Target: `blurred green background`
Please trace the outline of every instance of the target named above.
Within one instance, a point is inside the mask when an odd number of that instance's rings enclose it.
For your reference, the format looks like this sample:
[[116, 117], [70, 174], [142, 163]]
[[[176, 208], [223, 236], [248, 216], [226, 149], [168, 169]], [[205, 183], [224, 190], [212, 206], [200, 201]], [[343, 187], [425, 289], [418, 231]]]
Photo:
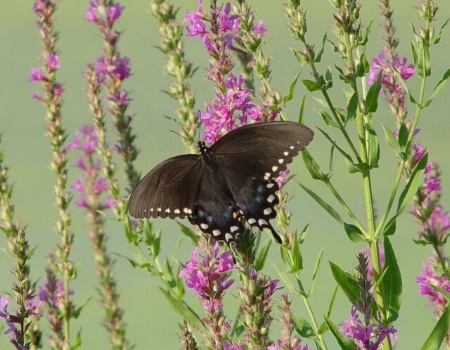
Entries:
[[[30, 245], [37, 248], [31, 262], [32, 278], [42, 280], [47, 255], [59, 241], [54, 229], [56, 210], [52, 201], [54, 176], [49, 170], [50, 146], [46, 137], [43, 106], [31, 98], [31, 90], [41, 91], [39, 86], [28, 82], [29, 68], [38, 66], [40, 43], [31, 1], [0, 1], [0, 129], [6, 165], [10, 168], [9, 179], [14, 185], [13, 201], [16, 207], [16, 218], [26, 225]], [[125, 84], [133, 99], [128, 113], [135, 115], [134, 128], [138, 137], [136, 142], [141, 151], [137, 166], [143, 174], [164, 159], [184, 151], [178, 136], [168, 131], [178, 127], [164, 116], [174, 117], [176, 104], [162, 92], [170, 81], [164, 73], [164, 57], [155, 47], [159, 42], [157, 23], [151, 15], [147, 1], [121, 1], [125, 8], [116, 28], [124, 31], [119, 44], [121, 53], [131, 59], [132, 75]], [[82, 72], [87, 64], [100, 55], [101, 42], [94, 26], [83, 19], [88, 1], [60, 1], [54, 23], [61, 36], [56, 46], [61, 53], [61, 66], [57, 79], [64, 84], [63, 124], [71, 138], [76, 129], [90, 121]], [[158, 289], [159, 282], [144, 271], [132, 269], [125, 259], [117, 257], [117, 276], [122, 297], [121, 305], [126, 311], [124, 318], [128, 325], [127, 335], [138, 349], [178, 349], [178, 317], [167, 307]], [[332, 261], [346, 270], [352, 269], [356, 253], [364, 247], [351, 243], [338, 225], [294, 183], [288, 189], [296, 196], [288, 205], [293, 214], [292, 229], [311, 224], [303, 249], [305, 271], [303, 277], [308, 288], [313, 265], [320, 248], [325, 247], [324, 258], [312, 303], [318, 317], [325, 314], [334, 287], [327, 261]], [[397, 349], [415, 349], [422, 343], [434, 325], [434, 318], [425, 298], [418, 295], [415, 277], [431, 250], [413, 244], [418, 227], [407, 213], [398, 223], [398, 232], [392, 239], [402, 272], [404, 293], [400, 318], [395, 325], [399, 333]], [[78, 320], [73, 323], [73, 336], [82, 327], [82, 348], [108, 349], [107, 336], [100, 324], [103, 317], [97, 306], [96, 278], [88, 240], [85, 232], [86, 222], [79, 208], [73, 208], [73, 227], [76, 237], [72, 258], [79, 266], [78, 277], [72, 285], [78, 306], [91, 298]], [[265, 54], [272, 57], [273, 86], [285, 93], [293, 76], [301, 69], [288, 47], [298, 47], [289, 34], [281, 1], [253, 1], [252, 6], [268, 30]], [[417, 140], [430, 150], [430, 159], [439, 162], [443, 171], [442, 184], [444, 191], [449, 187], [449, 87], [424, 111], [419, 125], [421, 132]], [[325, 31], [331, 39], [332, 11], [328, 1], [303, 1], [308, 11], [308, 39], [319, 47]], [[204, 78], [207, 58], [197, 38], [187, 38], [187, 56], [199, 69], [193, 81], [198, 109], [213, 96], [213, 88]], [[409, 21], [420, 27], [416, 10], [419, 1], [395, 1], [393, 5], [397, 35], [401, 41], [398, 52], [409, 56], [409, 42], [412, 37]], [[342, 160], [336, 156], [334, 182], [357, 213], [363, 217], [362, 189], [359, 176], [346, 174]], [[386, 202], [396, 167], [396, 161], [387, 147], [382, 144], [380, 168], [374, 172], [374, 193], [381, 212]], [[362, 15], [365, 24], [374, 17], [367, 54], [369, 58], [378, 54], [382, 46], [378, 2], [362, 0]], [[311, 127], [323, 127], [323, 122], [314, 110], [318, 105], [302, 86], [298, 84], [294, 99], [285, 108], [290, 120], [296, 120], [301, 97], [306, 93], [305, 123]], [[449, 65], [449, 36], [445, 33], [442, 42], [431, 50], [433, 72], [427, 91], [428, 95]], [[120, 227], [110, 219], [108, 225], [110, 251], [129, 256], [133, 250], [127, 242]], [[324, 71], [331, 66], [335, 81], [333, 96], [338, 106], [346, 103], [333, 65], [342, 65], [328, 45], [320, 67]], [[180, 236], [174, 221], [156, 220], [154, 225], [163, 229], [163, 255], [169, 255]], [[10, 292], [12, 260], [5, 250], [0, 255], [0, 294]], [[329, 146], [317, 131], [316, 137], [309, 149], [326, 170]], [[340, 291], [331, 317], [337, 324], [349, 317], [351, 308]], [[291, 167], [297, 178], [326, 198], [331, 198], [318, 184], [309, 179], [298, 159]], [[379, 122], [394, 126], [393, 118], [383, 103], [374, 119], [379, 135], [383, 135]], [[438, 28], [450, 14], [449, 1], [439, 1]], [[226, 300], [228, 315], [233, 318], [238, 307], [231, 291]], [[180, 17], [186, 10], [196, 10], [197, 0], [181, 1]], [[189, 259], [191, 248], [186, 239], [178, 256], [183, 261]], [[307, 318], [303, 305], [297, 300], [292, 304], [296, 314]], [[270, 258], [277, 264], [281, 264], [276, 248], [273, 244]], [[187, 299], [195, 308], [199, 305], [192, 292], [188, 290]], [[7, 335], [0, 335], [0, 348], [9, 348]], [[417, 79], [413, 76], [412, 92], [418, 92]], [[443, 196], [443, 202], [448, 210], [450, 204], [449, 196]], [[274, 321], [273, 338], [277, 338], [278, 322]], [[268, 263], [266, 273], [278, 277]], [[301, 79], [311, 79], [306, 67]], [[330, 349], [337, 348], [328, 336]], [[78, 174], [72, 170], [70, 181]], [[6, 247], [2, 236], [0, 245]], [[73, 162], [78, 155], [71, 155]]]

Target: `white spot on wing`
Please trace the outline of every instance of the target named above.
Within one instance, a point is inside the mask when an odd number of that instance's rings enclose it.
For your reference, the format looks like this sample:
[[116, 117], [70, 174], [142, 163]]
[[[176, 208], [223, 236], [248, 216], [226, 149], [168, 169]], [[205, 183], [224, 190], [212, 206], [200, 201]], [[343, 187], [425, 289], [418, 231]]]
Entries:
[[275, 185], [272, 183], [268, 183], [267, 182], [266, 187], [270, 189], [271, 188]]
[[205, 223], [201, 223], [200, 226], [201, 228], [205, 230], [208, 229], [209, 225]]
[[276, 172], [278, 168], [278, 166], [273, 166], [272, 168], [272, 172]]
[[180, 214], [180, 210], [179, 209], [175, 209], [174, 212], [176, 214]]
[[237, 226], [231, 226], [230, 229], [231, 232], [233, 233], [238, 230], [239, 230], [239, 227]]
[[170, 211], [171, 213], [170, 208], [168, 208], [164, 211], [167, 213], [170, 213]]
[[282, 164], [284, 161], [284, 159], [278, 159], [279, 164]]
[[263, 213], [266, 215], [270, 215], [272, 213], [272, 209], [271, 208], [268, 208], [264, 209]]
[[258, 221], [258, 225], [261, 226], [267, 225], [268, 224], [266, 220], [262, 219], [259, 219]]
[[271, 203], [275, 200], [275, 196], [271, 194], [267, 199], [268, 202]]
[[212, 231], [212, 234], [215, 236], [219, 236], [221, 234], [220, 230], [215, 229], [215, 230]]
[[233, 236], [229, 233], [226, 233], [225, 236], [226, 243], [227, 242], [231, 240], [233, 240]]
[[246, 221], [251, 225], [252, 225], [257, 222], [256, 221], [254, 218], [253, 218], [251, 218]]
[[290, 146], [290, 149], [293, 150], [294, 150], [295, 147], [294, 146]]
[[284, 153], [283, 151], [284, 156], [288, 156], [289, 154], [288, 150], [287, 152], [286, 150]]

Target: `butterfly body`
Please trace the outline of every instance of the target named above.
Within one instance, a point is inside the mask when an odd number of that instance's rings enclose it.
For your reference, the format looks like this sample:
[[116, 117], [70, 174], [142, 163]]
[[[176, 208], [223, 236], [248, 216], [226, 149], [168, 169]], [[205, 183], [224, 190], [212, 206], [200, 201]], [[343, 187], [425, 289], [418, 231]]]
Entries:
[[244, 231], [243, 221], [258, 229], [268, 228], [280, 244], [281, 239], [270, 224], [270, 220], [276, 217], [275, 205], [279, 203], [276, 193], [280, 187], [275, 180], [298, 153], [312, 140], [313, 132], [305, 126], [291, 122], [272, 122], [247, 125], [232, 131], [225, 135], [209, 148], [204, 143], [199, 142], [199, 155], [183, 155], [170, 158], [158, 165], [144, 177], [132, 192], [129, 202], [129, 211], [132, 216], [138, 218], [151, 217], [188, 218], [191, 223], [197, 225], [205, 233], [211, 234], [215, 239], [224, 241], [229, 244], [235, 240], [236, 236]]

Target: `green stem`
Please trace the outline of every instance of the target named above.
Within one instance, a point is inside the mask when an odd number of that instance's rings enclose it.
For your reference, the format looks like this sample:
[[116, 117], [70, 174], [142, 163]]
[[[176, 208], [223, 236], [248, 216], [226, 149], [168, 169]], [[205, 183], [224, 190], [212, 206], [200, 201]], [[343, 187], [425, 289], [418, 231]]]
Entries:
[[323, 350], [327, 349], [327, 347], [322, 335], [319, 330], [319, 326], [318, 324], [312, 308], [310, 304], [308, 299], [308, 295], [305, 291], [302, 284], [299, 274], [296, 274], [296, 278], [300, 291], [298, 294], [302, 299], [304, 303], [313, 326], [315, 334], [318, 338], [319, 341], [321, 345], [321, 350]]

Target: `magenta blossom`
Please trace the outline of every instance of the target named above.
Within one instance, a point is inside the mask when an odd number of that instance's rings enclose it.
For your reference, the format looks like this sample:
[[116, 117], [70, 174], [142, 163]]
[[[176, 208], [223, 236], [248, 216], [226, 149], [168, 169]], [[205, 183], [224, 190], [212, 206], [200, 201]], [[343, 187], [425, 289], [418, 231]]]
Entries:
[[218, 140], [224, 134], [235, 129], [240, 125], [246, 125], [250, 120], [257, 121], [262, 121], [261, 118], [265, 110], [257, 105], [252, 98], [253, 90], [245, 88], [243, 88], [244, 79], [242, 76], [236, 77], [231, 71], [223, 80], [225, 86], [228, 90], [224, 93], [217, 91], [216, 97], [208, 104], [205, 105], [205, 112], [198, 112], [198, 115], [204, 127], [204, 132], [202, 137], [209, 145]]
[[95, 22], [102, 25], [106, 25], [105, 21], [113, 22], [119, 18], [124, 8], [118, 3], [114, 3], [110, 6], [105, 6], [101, 4], [99, 0], [89, 1], [89, 8], [85, 10], [86, 15], [86, 19], [91, 22]]
[[437, 265], [437, 261], [436, 256], [430, 256], [427, 261], [422, 263], [424, 271], [418, 274], [416, 278], [416, 282], [419, 287], [419, 294], [428, 296], [430, 305], [436, 306], [439, 308], [434, 311], [437, 315], [443, 307], [448, 303], [445, 297], [435, 289], [437, 287], [450, 293], [450, 280], [445, 274], [437, 275], [435, 265]]
[[382, 74], [381, 81], [384, 86], [388, 86], [395, 90], [392, 79], [393, 79], [393, 73], [386, 74], [385, 71], [389, 71], [393, 68], [398, 71], [402, 79], [405, 80], [409, 79], [415, 72], [415, 68], [412, 64], [406, 65], [407, 59], [405, 55], [401, 60], [395, 54], [391, 60], [385, 59], [385, 53], [383, 49], [379, 54], [377, 58], [372, 58], [372, 63], [369, 69], [369, 74], [368, 83], [371, 84], [376, 80], [379, 73], [381, 70]]
[[184, 267], [180, 270], [179, 277], [183, 277], [187, 287], [196, 291], [198, 297], [205, 308], [209, 312], [218, 311], [222, 306], [222, 297], [226, 290], [233, 284], [234, 280], [228, 278], [228, 271], [232, 269], [234, 265], [231, 253], [230, 251], [226, 251], [219, 255], [219, 245], [216, 241], [211, 256], [206, 253], [200, 256], [201, 261], [198, 261], [198, 247], [195, 247], [192, 253], [192, 259], [188, 261]]
[[126, 57], [116, 57], [111, 61], [105, 58], [105, 56], [99, 56], [95, 65], [95, 71], [101, 75], [106, 76], [112, 76], [120, 80], [123, 80], [129, 77], [130, 75], [129, 59]]
[[362, 320], [360, 320], [355, 307], [352, 307], [351, 313], [351, 317], [349, 320], [345, 320], [341, 325], [339, 331], [344, 333], [347, 337], [358, 341], [358, 349], [365, 350], [376, 350], [383, 341], [388, 335], [393, 335], [397, 332], [394, 328], [382, 326], [381, 320], [380, 316], [377, 325], [371, 324], [367, 324]]

